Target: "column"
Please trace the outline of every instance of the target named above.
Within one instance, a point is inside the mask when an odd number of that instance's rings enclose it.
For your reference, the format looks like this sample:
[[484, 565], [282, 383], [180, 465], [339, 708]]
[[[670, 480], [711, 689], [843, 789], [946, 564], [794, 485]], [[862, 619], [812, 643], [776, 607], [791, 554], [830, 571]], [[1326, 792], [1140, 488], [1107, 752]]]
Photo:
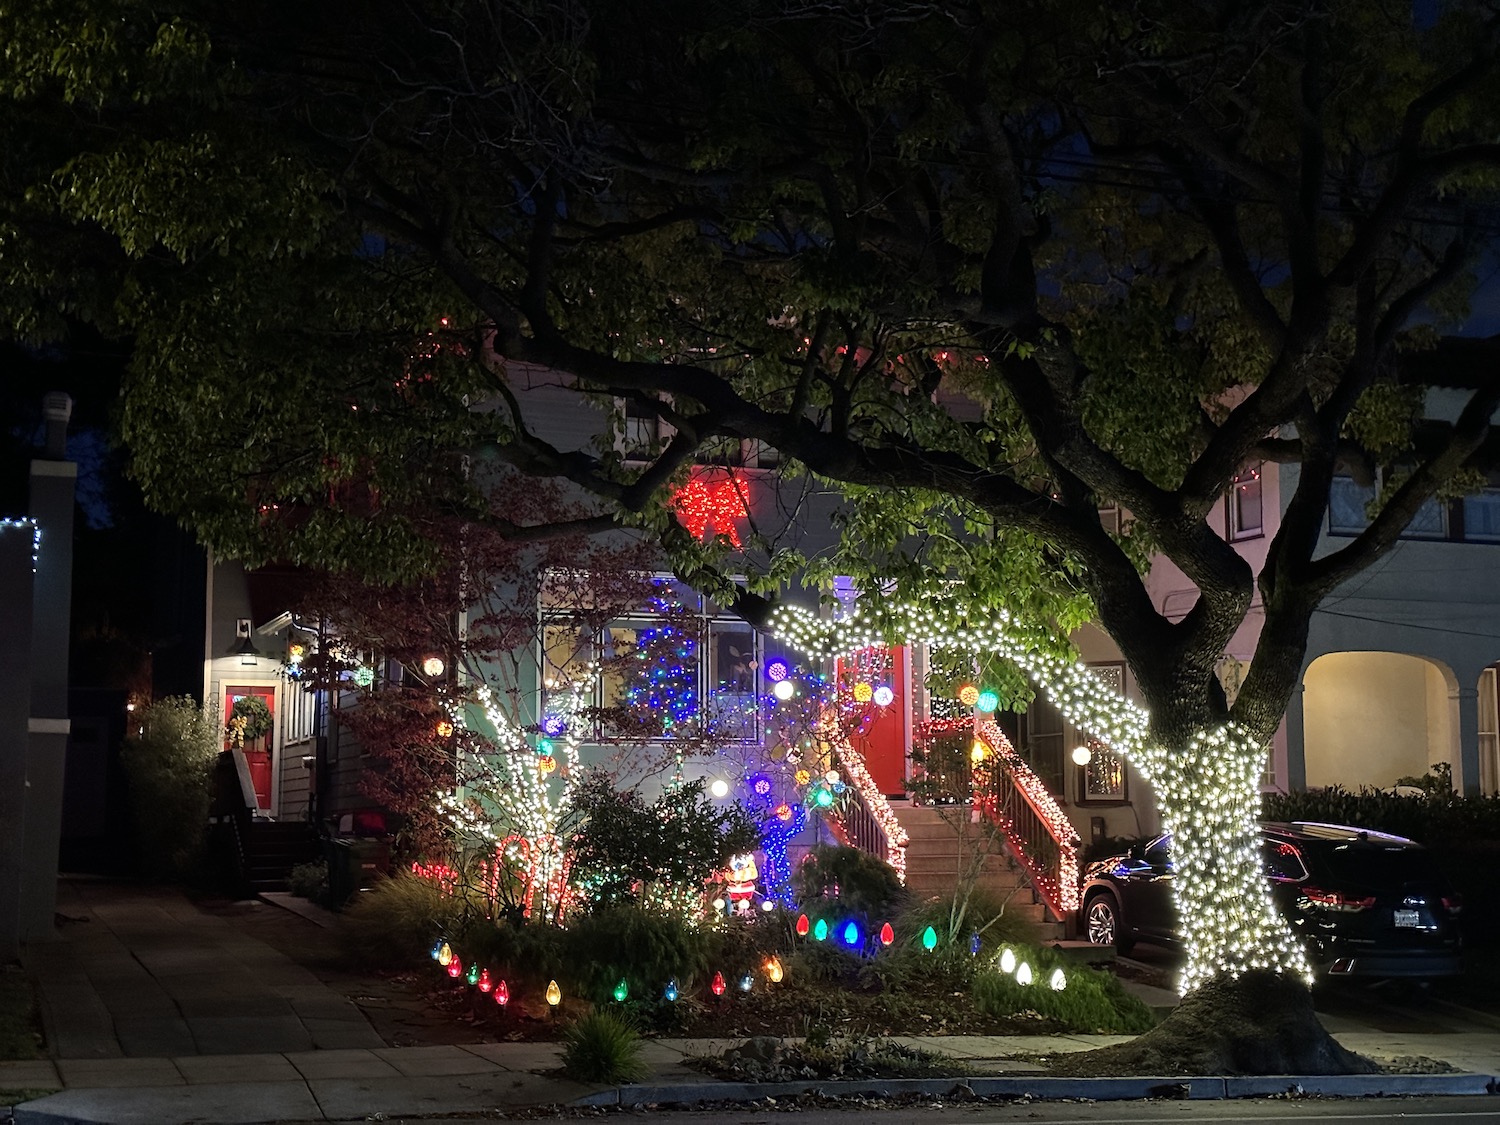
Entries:
[[1458, 752], [1455, 782], [1458, 791], [1467, 797], [1478, 797], [1481, 790], [1478, 727], [1478, 693], [1476, 688], [1460, 686], [1452, 695], [1457, 704], [1458, 728]]
[[1285, 719], [1286, 743], [1286, 787], [1289, 792], [1303, 792], [1307, 789], [1305, 753], [1304, 712], [1305, 685], [1300, 679], [1289, 698]]

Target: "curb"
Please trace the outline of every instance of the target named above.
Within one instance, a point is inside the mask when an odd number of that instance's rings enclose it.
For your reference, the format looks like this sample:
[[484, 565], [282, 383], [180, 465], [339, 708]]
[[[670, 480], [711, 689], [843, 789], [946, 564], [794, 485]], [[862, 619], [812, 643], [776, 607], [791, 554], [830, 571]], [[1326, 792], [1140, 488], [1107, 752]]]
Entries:
[[787, 1097], [890, 1097], [914, 1095], [931, 1097], [1111, 1101], [1155, 1099], [1202, 1100], [1279, 1096], [1302, 1097], [1434, 1096], [1500, 1093], [1500, 1079], [1485, 1074], [1391, 1074], [1343, 1076], [1169, 1077], [980, 1077], [933, 1079], [878, 1079], [844, 1081], [738, 1082], [624, 1086], [586, 1096], [566, 1104], [575, 1107], [634, 1106], [712, 1102], [749, 1102]]

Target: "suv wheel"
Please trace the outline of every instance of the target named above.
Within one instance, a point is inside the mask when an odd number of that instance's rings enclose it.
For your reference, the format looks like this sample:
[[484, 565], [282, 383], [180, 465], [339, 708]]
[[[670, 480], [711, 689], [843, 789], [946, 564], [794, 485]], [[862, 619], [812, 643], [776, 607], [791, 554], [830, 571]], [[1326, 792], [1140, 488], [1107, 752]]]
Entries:
[[1109, 894], [1099, 894], [1085, 904], [1085, 925], [1087, 938], [1091, 943], [1101, 945], [1113, 945], [1120, 954], [1128, 953], [1135, 943], [1122, 934], [1117, 906]]

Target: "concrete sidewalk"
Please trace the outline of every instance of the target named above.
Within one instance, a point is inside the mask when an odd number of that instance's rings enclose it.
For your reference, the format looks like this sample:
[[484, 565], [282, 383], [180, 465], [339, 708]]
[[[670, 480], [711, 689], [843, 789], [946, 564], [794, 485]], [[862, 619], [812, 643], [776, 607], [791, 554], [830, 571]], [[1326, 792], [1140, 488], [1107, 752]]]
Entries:
[[1500, 1069], [1500, 1031], [1390, 1035], [1352, 1025], [1330, 1028], [1345, 1046], [1383, 1062], [1418, 1056], [1445, 1064], [1460, 1073], [1398, 1074], [1356, 1078], [1281, 1076], [1256, 1079], [1159, 1079], [1075, 1079], [1038, 1077], [1028, 1059], [1038, 1054], [1085, 1050], [1121, 1040], [1112, 1036], [929, 1037], [900, 1040], [960, 1060], [971, 1077], [925, 1080], [743, 1084], [710, 1080], [688, 1064], [693, 1056], [715, 1053], [739, 1041], [652, 1039], [645, 1048], [650, 1078], [620, 1089], [581, 1085], [558, 1075], [561, 1046], [553, 1043], [494, 1043], [457, 1046], [387, 1047], [356, 1006], [277, 951], [165, 889], [65, 880], [60, 888], [59, 913], [90, 921], [63, 923], [58, 942], [28, 948], [25, 964], [38, 978], [51, 1059], [0, 1064], [0, 1102], [28, 1097], [13, 1109], [17, 1125], [61, 1125], [65, 1123], [309, 1122], [448, 1114], [555, 1104], [650, 1104], [740, 1100], [807, 1092], [947, 1095], [960, 1085], [965, 1096], [1136, 1098], [1165, 1093], [1207, 1098], [1282, 1092], [1299, 1085], [1305, 1094], [1481, 1093], [1494, 1090]]

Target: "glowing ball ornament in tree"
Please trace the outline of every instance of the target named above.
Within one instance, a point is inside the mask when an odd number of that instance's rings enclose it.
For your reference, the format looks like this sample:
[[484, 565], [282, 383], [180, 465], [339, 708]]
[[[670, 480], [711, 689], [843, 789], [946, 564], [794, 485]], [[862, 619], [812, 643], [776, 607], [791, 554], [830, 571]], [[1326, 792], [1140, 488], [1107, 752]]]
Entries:
[[977, 702], [980, 695], [980, 691], [975, 685], [969, 684], [965, 684], [958, 689], [958, 698], [960, 702], [966, 706], [973, 707]]
[[894, 701], [894, 692], [892, 688], [883, 684], [873, 689], [872, 699], [875, 704], [880, 707], [889, 707]]
[[992, 713], [999, 707], [999, 697], [996, 692], [988, 689], [979, 693], [975, 703], [976, 708], [982, 713]]

